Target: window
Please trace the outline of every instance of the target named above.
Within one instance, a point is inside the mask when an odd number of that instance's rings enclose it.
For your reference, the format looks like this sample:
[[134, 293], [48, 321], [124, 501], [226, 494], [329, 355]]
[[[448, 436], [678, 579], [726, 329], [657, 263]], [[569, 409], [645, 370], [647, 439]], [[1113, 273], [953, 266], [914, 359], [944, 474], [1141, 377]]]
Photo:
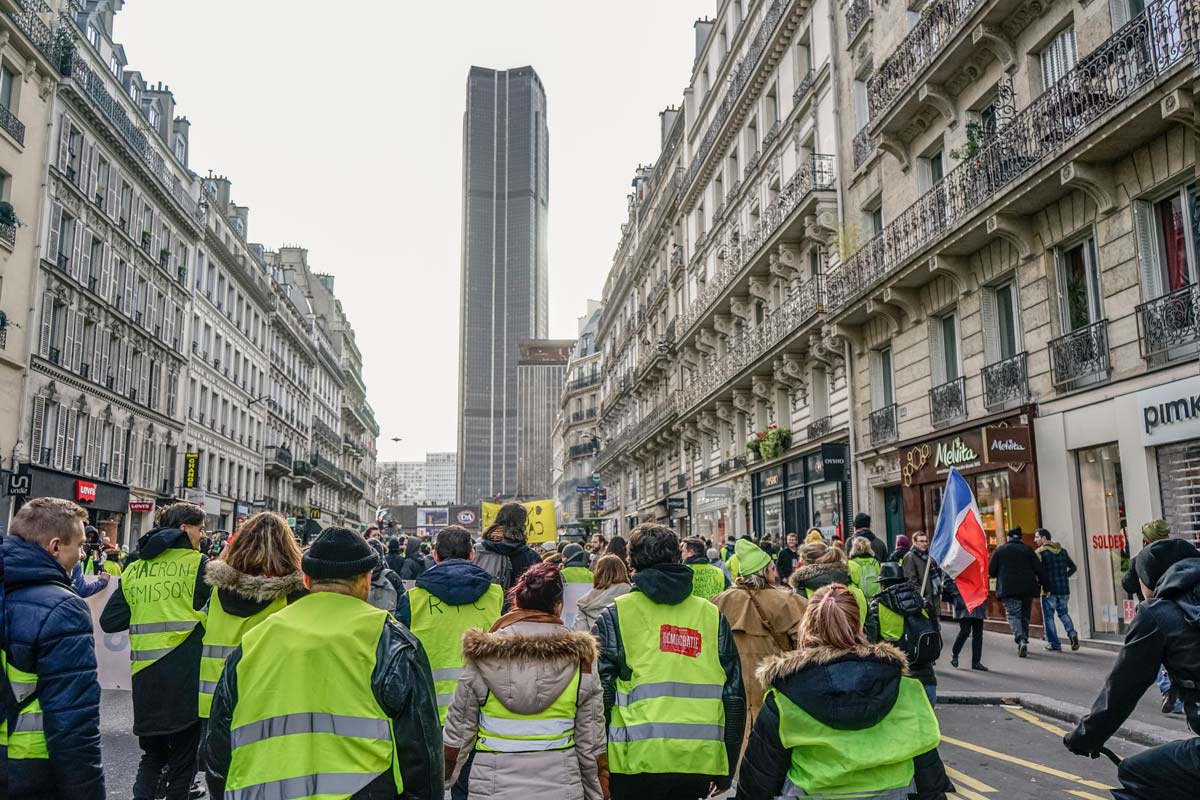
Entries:
[[889, 345], [872, 351], [870, 362], [872, 405], [873, 410], [879, 410], [895, 403], [892, 349]]
[[140, 104], [141, 95], [141, 91], [139, 86], [135, 84], [131, 84], [129, 92], [131, 98], [135, 104]]
[[961, 374], [961, 367], [959, 359], [959, 342], [957, 312], [952, 312], [941, 316], [929, 318], [929, 344], [931, 364], [931, 377], [934, 387], [939, 386], [959, 378]]
[[1110, 0], [1110, 11], [1112, 18], [1112, 28], [1114, 32], [1122, 27], [1145, 10], [1146, 5], [1145, 0]]
[[1060, 311], [1062, 318], [1062, 330], [1065, 334], [1085, 327], [1102, 319], [1102, 310], [1094, 240], [1090, 237], [1081, 242], [1058, 250]]
[[1200, 204], [1197, 197], [1197, 186], [1173, 190], [1169, 195], [1155, 201], [1137, 201], [1135, 208], [1144, 300], [1149, 300], [1180, 289], [1197, 281], [1197, 254], [1200, 249]]
[[7, 109], [12, 110], [13, 97], [13, 93], [15, 82], [15, 75], [7, 66], [0, 66], [0, 105]]
[[922, 192], [927, 191], [940, 182], [944, 176], [944, 158], [943, 151], [940, 145], [928, 155], [919, 159], [919, 187]]
[[882, 209], [881, 203], [873, 209], [870, 209], [865, 212], [865, 229], [866, 238], [872, 238], [882, 232], [884, 227]]
[[981, 308], [983, 327], [985, 358], [987, 364], [992, 364], [1012, 357], [1020, 352], [1017, 289], [1015, 280], [1011, 280], [995, 286], [984, 287], [981, 297]]
[[109, 67], [112, 74], [119, 79], [121, 71], [121, 66], [118, 60], [115, 56], [110, 56]]
[[867, 100], [867, 92], [865, 80], [856, 79], [853, 84], [853, 97], [856, 132], [864, 129], [867, 125], [869, 121], [869, 114]]
[[150, 126], [154, 128], [158, 128], [159, 114], [156, 105], [152, 104], [147, 108], [147, 118]]
[[1047, 90], [1075, 66], [1076, 60], [1076, 49], [1075, 36], [1073, 27], [1068, 27], [1055, 36], [1047, 46], [1039, 55], [1043, 82], [1043, 90]]
[[100, 49], [100, 35], [98, 30], [93, 26], [89, 25], [87, 29], [87, 39], [96, 49]]

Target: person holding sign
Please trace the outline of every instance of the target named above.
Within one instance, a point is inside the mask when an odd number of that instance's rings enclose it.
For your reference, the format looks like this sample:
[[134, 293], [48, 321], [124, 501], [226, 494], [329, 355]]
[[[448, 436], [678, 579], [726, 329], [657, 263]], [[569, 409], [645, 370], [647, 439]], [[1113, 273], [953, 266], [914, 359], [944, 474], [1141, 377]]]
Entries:
[[528, 510], [521, 503], [509, 502], [500, 507], [495, 513], [493, 521], [486, 525], [481, 542], [476, 546], [475, 563], [490, 574], [493, 582], [499, 584], [505, 593], [514, 586], [523, 572], [541, 560], [536, 552], [527, 545], [526, 530], [528, 519]]

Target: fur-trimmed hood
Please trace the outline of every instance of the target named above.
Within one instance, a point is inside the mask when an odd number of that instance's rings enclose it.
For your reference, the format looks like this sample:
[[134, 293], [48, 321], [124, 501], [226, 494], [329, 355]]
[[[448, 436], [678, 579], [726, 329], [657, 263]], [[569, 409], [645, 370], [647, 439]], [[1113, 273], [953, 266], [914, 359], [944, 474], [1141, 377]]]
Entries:
[[851, 652], [825, 647], [800, 649], [764, 659], [756, 674], [763, 686], [771, 686], [823, 724], [842, 730], [860, 730], [875, 725], [888, 714], [898, 698], [901, 680], [908, 669], [905, 655], [891, 643], [863, 644]]
[[810, 564], [798, 568], [791, 576], [790, 582], [795, 590], [808, 589], [815, 590], [823, 586], [834, 583], [850, 584], [850, 577], [848, 571], [839, 564]]
[[301, 594], [305, 591], [302, 574], [299, 570], [285, 576], [257, 576], [243, 573], [221, 560], [210, 560], [207, 564], [204, 577], [205, 582], [218, 591], [222, 607], [226, 612], [239, 616], [251, 616], [275, 600]]
[[519, 621], [491, 633], [473, 629], [467, 631], [463, 638], [463, 650], [468, 666], [477, 670], [490, 691], [510, 710], [523, 714], [539, 713], [553, 703], [575, 676], [576, 670], [590, 671], [599, 654], [595, 638], [589, 633], [570, 631], [560, 624], [545, 622]]

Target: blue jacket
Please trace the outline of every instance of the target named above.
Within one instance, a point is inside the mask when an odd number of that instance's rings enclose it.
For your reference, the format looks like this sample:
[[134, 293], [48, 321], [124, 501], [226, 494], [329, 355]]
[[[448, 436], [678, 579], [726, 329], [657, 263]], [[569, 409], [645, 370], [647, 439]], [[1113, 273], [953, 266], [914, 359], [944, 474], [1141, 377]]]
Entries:
[[77, 594], [82, 598], [87, 598], [103, 590], [107, 584], [98, 577], [90, 581], [85, 578], [83, 572], [82, 564], [77, 564], [71, 574], [71, 578], [73, 586]]
[[[43, 548], [10, 535], [0, 537], [0, 567], [3, 571], [3, 593], [0, 597], [0, 617], [3, 621], [0, 643], [9, 662], [19, 669], [39, 675], [36, 697], [40, 700], [50, 759], [7, 760], [7, 752], [0, 754], [0, 795], [13, 800], [102, 800], [106, 797], [101, 761], [99, 722], [100, 690], [89, 609], [75, 593], [66, 571]], [[18, 709], [7, 681], [3, 682], [4, 715], [11, 729]]]

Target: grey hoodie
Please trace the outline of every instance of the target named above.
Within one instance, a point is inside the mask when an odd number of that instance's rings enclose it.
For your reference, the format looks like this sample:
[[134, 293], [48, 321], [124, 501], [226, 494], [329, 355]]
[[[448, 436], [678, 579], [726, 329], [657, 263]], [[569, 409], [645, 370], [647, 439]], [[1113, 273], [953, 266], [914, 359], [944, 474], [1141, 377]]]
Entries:
[[601, 612], [605, 608], [613, 603], [615, 599], [630, 592], [632, 587], [630, 583], [621, 583], [612, 585], [604, 589], [593, 589], [579, 599], [577, 605], [577, 613], [574, 623], [574, 629], [578, 631], [591, 632]]

